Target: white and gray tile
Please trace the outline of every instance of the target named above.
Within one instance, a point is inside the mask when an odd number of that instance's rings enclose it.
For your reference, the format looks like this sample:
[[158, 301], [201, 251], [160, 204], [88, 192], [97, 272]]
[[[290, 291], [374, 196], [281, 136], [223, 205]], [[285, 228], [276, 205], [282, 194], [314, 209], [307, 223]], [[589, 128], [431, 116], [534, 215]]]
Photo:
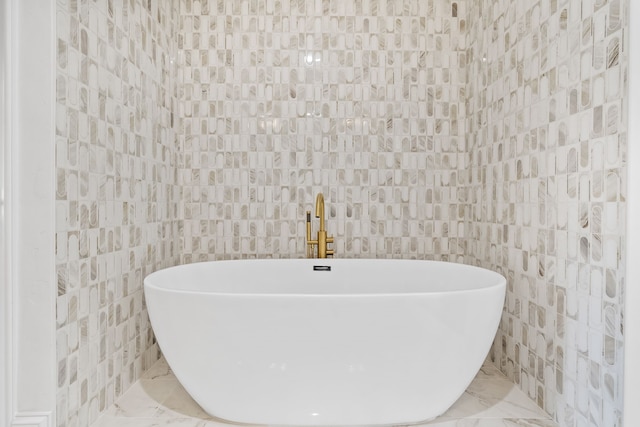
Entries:
[[[622, 406], [624, 259], [627, 129], [626, 103], [629, 0], [441, 0], [297, 1], [166, 0], [94, 1], [56, 0], [56, 230], [58, 390], [57, 426], [86, 426], [128, 390], [160, 356], [146, 313], [141, 281], [149, 272], [179, 263], [215, 259], [304, 256], [304, 211], [311, 208], [316, 191], [327, 193], [329, 232], [335, 235], [337, 256], [419, 258], [465, 262], [499, 271], [508, 278], [507, 304], [491, 357], [515, 385], [565, 427], [621, 425]], [[469, 391], [467, 410], [492, 415], [492, 401], [477, 402]]]

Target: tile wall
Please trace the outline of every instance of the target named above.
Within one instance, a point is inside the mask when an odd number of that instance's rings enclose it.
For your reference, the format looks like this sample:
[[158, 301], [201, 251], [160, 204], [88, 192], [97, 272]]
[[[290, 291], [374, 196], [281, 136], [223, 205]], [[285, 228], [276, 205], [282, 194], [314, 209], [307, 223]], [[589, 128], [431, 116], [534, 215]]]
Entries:
[[461, 259], [464, 252], [460, 242], [464, 228], [464, 208], [459, 199], [460, 169], [465, 159], [466, 1], [434, 0], [377, 1], [181, 0], [179, 37], [181, 96], [181, 156], [180, 180], [184, 193], [184, 262], [251, 257], [304, 257], [305, 210], [312, 210], [317, 192], [325, 192], [328, 231], [335, 236], [337, 257], [384, 257]]
[[57, 427], [86, 427], [140, 376], [159, 356], [145, 309], [142, 292], [142, 278], [152, 271], [178, 262], [179, 201], [181, 194], [177, 180], [177, 149], [175, 129], [177, 106], [177, 90], [174, 64], [177, 5], [174, 1], [110, 0], [93, 1], [57, 0], [57, 95], [56, 164], [57, 172], [56, 217], [56, 242], [58, 287], [57, 310], [58, 384]]
[[158, 356], [144, 306], [141, 278], [153, 270], [181, 262], [254, 257], [304, 257], [305, 210], [312, 210], [317, 191], [326, 193], [328, 233], [335, 235], [337, 256], [439, 259], [477, 264], [500, 271], [510, 279], [505, 313], [492, 356], [497, 366], [564, 426], [616, 426], [621, 415], [623, 265], [624, 210], [626, 54], [626, 0], [361, 0], [202, 0], [58, 0], [57, 136], [58, 394], [58, 426], [84, 426], [115, 400]]
[[624, 279], [623, 274], [626, 136], [625, 99], [627, 88], [628, 23], [625, 19], [628, 4], [623, 0], [476, 0], [469, 5], [471, 16], [480, 17], [470, 24], [468, 59], [467, 143], [465, 187], [468, 248], [466, 261], [501, 271], [510, 279], [505, 311], [492, 354], [498, 367], [564, 426], [620, 426], [622, 409], [622, 364]]

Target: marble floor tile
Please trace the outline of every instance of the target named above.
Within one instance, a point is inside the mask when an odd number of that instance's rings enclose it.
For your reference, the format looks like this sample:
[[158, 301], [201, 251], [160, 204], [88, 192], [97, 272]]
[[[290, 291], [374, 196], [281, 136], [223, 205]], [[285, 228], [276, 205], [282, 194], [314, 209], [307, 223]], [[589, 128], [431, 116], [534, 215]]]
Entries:
[[457, 401], [441, 418], [449, 419], [472, 418], [478, 418], [507, 419], [511, 418], [542, 419], [548, 418], [547, 414], [541, 411], [539, 407], [511, 382], [507, 379], [498, 377], [489, 379], [475, 379]]
[[[94, 423], [91, 427], [227, 427], [244, 425], [216, 419], [208, 415], [188, 394], [175, 377], [163, 358], [145, 373], [142, 379], [134, 384], [125, 394]], [[556, 427], [555, 423], [522, 392], [491, 364], [485, 364], [469, 387], [460, 398], [445, 414], [430, 422], [419, 424], [420, 427]]]
[[178, 386], [159, 408], [155, 415], [158, 418], [178, 418], [187, 416], [188, 417], [196, 419], [203, 419], [207, 420], [211, 418], [190, 396], [184, 388], [180, 384]]
[[175, 378], [168, 364], [164, 358], [162, 358], [157, 362], [143, 374], [142, 379], [152, 379], [156, 380], [167, 379], [173, 379]]
[[483, 418], [479, 419], [475, 418], [465, 418], [461, 419], [440, 421], [438, 419], [426, 424], [421, 424], [414, 427], [557, 427], [556, 423], [549, 419], [531, 419], [509, 418], [502, 419], [490, 418]]
[[182, 418], [168, 419], [148, 417], [133, 417], [133, 418], [109, 416], [105, 415], [100, 418], [92, 427], [196, 427], [205, 426], [205, 424], [201, 424], [202, 420], [196, 420], [188, 418]]
[[148, 380], [142, 379], [136, 383], [106, 411], [105, 416], [124, 418], [154, 417], [162, 403], [180, 386], [175, 377], [171, 379], [155, 380]]

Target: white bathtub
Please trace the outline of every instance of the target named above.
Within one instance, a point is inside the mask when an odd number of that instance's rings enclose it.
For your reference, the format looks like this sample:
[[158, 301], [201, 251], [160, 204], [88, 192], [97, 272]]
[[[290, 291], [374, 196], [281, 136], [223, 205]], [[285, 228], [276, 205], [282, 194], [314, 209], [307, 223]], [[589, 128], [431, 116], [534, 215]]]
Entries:
[[463, 393], [478, 371], [491, 346], [502, 312], [506, 280], [497, 273], [466, 265], [425, 261], [333, 259], [222, 261], [179, 266], [156, 272], [145, 278], [144, 287], [151, 323], [164, 356], [182, 385], [206, 412], [216, 417], [242, 423], [278, 425], [388, 425], [414, 423], [434, 418], [446, 411]]

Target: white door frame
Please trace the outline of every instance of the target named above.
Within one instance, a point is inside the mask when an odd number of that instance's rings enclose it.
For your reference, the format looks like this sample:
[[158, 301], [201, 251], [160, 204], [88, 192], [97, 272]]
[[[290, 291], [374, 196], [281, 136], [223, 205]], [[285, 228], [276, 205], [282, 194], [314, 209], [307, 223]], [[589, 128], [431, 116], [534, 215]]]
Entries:
[[628, 74], [629, 78], [628, 109], [628, 162], [627, 173], [628, 177], [627, 220], [627, 247], [626, 254], [627, 274], [626, 278], [625, 321], [624, 331], [625, 335], [624, 398], [624, 427], [631, 427], [640, 426], [640, 374], [640, 222], [640, 190], [638, 186], [640, 182], [640, 124], [638, 120], [640, 113], [640, 29], [640, 3], [636, 0], [630, 0], [628, 4], [630, 29], [629, 34], [629, 47], [630, 62]]
[[11, 299], [9, 283], [9, 274], [7, 269], [10, 264], [7, 259], [9, 252], [8, 244], [10, 228], [6, 216], [7, 201], [8, 173], [9, 164], [7, 160], [9, 156], [8, 149], [8, 128], [9, 118], [8, 99], [10, 95], [7, 93], [9, 88], [8, 82], [9, 32], [8, 22], [9, 10], [6, 2], [0, 1], [0, 332], [2, 336], [0, 343], [0, 425], [9, 425], [10, 418], [9, 410], [12, 406], [12, 394], [9, 386], [11, 382], [10, 377], [11, 368], [9, 364], [11, 360], [8, 352], [11, 347], [11, 328], [9, 311], [11, 307]]
[[4, 92], [0, 93], [0, 114], [2, 153], [0, 157], [3, 170], [0, 188], [3, 195], [2, 242], [0, 251], [2, 298], [0, 326], [3, 337], [0, 346], [2, 353], [0, 424], [18, 427], [55, 427], [55, 419], [57, 380], [55, 326], [56, 279], [55, 270], [55, 91], [55, 2], [47, 0], [0, 0], [1, 54], [4, 66], [0, 78]]

